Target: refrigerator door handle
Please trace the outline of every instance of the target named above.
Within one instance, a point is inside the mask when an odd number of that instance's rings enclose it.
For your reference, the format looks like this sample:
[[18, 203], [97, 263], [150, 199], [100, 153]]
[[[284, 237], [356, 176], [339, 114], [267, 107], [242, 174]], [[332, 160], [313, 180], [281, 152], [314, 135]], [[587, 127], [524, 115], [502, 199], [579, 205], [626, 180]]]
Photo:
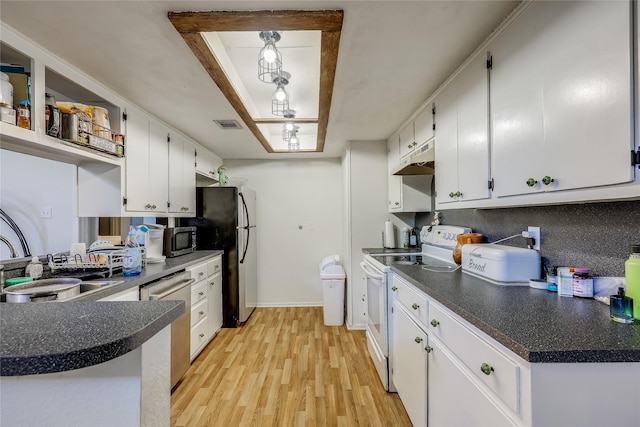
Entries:
[[237, 227], [246, 229], [246, 235], [245, 244], [242, 257], [238, 263], [243, 264], [245, 259], [248, 248], [250, 236], [250, 228], [253, 228], [250, 224], [250, 220], [248, 210], [244, 196], [242, 192], [238, 192], [241, 199], [243, 207], [243, 211], [246, 219], [246, 223], [245, 227]]
[[249, 243], [250, 235], [250, 229], [249, 227], [245, 227], [246, 229], [246, 236], [244, 248], [242, 257], [240, 261], [238, 262], [241, 264], [243, 264], [247, 253]]

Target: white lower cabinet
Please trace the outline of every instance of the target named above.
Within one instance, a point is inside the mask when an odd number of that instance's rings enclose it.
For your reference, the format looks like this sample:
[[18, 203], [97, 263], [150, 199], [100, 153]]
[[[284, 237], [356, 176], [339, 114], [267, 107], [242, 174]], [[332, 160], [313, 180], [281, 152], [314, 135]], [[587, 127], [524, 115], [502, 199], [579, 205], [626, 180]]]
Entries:
[[427, 416], [427, 353], [425, 349], [428, 339], [427, 335], [411, 318], [405, 311], [398, 300], [394, 297], [393, 308], [393, 339], [392, 343], [394, 356], [392, 363], [393, 382], [412, 423], [415, 427], [426, 426]]
[[474, 381], [456, 359], [441, 342], [431, 336], [429, 340], [430, 351], [428, 357], [428, 373], [429, 385], [428, 408], [428, 425], [433, 426], [485, 426], [490, 427], [511, 426], [515, 425], [491, 400]]
[[139, 288], [138, 286], [131, 288], [106, 297], [100, 299], [99, 301], [140, 301]]
[[217, 256], [186, 269], [196, 281], [191, 286], [191, 323], [190, 348], [191, 360], [192, 362], [218, 332], [222, 325], [222, 256]]

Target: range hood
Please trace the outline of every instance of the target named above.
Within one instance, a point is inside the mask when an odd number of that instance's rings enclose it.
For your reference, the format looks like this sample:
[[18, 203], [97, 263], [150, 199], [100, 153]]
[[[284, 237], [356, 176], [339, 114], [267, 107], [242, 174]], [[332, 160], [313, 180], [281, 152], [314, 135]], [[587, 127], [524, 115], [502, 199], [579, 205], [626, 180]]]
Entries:
[[393, 171], [393, 175], [434, 175], [435, 171], [434, 166], [435, 161], [434, 148], [434, 141], [430, 141], [424, 145], [417, 151], [410, 156], [397, 167]]

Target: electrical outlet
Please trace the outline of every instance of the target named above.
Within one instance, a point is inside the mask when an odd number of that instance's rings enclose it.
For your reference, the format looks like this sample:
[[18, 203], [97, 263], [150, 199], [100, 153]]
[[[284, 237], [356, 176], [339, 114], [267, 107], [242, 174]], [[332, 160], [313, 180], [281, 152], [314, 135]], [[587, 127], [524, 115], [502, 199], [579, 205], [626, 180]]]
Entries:
[[529, 237], [534, 238], [534, 244], [533, 249], [538, 250], [540, 250], [540, 240], [541, 232], [540, 227], [529, 226], [528, 229]]
[[52, 216], [52, 208], [50, 207], [42, 207], [40, 213], [40, 217], [43, 218], [51, 218]]

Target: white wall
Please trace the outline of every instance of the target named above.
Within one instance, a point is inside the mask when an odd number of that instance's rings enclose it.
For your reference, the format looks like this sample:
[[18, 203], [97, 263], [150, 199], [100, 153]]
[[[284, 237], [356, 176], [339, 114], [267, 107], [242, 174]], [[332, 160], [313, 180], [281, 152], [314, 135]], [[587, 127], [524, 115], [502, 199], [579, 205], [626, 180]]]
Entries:
[[343, 166], [347, 190], [345, 215], [347, 252], [346, 262], [347, 280], [347, 325], [354, 329], [364, 329], [366, 325], [366, 319], [367, 303], [363, 300], [366, 296], [366, 281], [364, 273], [359, 265], [363, 258], [362, 248], [381, 248], [381, 232], [384, 226], [384, 222], [392, 216], [388, 212], [388, 184], [387, 145], [386, 141], [360, 141], [349, 142], [347, 152], [343, 159]]
[[231, 179], [245, 178], [247, 187], [255, 189], [257, 196], [258, 306], [293, 306], [322, 305], [322, 289], [319, 274], [319, 263], [324, 256], [335, 254], [344, 255], [342, 215], [343, 209], [343, 178], [340, 159], [252, 160], [229, 160], [224, 162]]
[[[41, 255], [69, 250], [70, 244], [78, 239], [78, 222], [76, 214], [76, 166], [4, 150], [0, 150], [0, 206], [14, 221], [24, 234], [32, 254]], [[24, 256], [17, 237], [5, 222], [0, 221], [0, 233], [14, 242], [18, 248], [20, 257]], [[10, 254], [6, 245], [0, 244], [0, 260], [9, 259]], [[40, 212], [42, 207], [51, 207], [52, 218], [40, 218]]]

